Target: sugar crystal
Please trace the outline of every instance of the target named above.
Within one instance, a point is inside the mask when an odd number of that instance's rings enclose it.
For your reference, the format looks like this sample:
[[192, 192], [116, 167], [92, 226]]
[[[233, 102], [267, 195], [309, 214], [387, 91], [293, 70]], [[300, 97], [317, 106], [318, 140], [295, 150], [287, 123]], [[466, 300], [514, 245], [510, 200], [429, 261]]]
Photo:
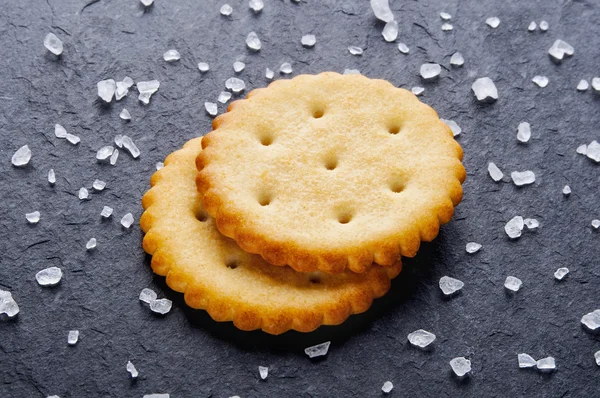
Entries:
[[543, 20], [542, 20], [539, 25], [541, 31], [544, 32], [548, 30], [549, 28], [549, 23], [547, 21]]
[[532, 78], [532, 82], [539, 86], [539, 87], [543, 88], [547, 86], [549, 82], [549, 79], [545, 76], [541, 76], [537, 75]]
[[256, 33], [252, 31], [247, 35], [246, 40], [246, 44], [248, 48], [254, 51], [259, 51], [261, 48], [261, 42]]
[[471, 361], [463, 357], [458, 357], [456, 358], [455, 358], [450, 361], [450, 365], [452, 369], [456, 376], [461, 377], [465, 376], [466, 375], [470, 372], [471, 372]]
[[532, 32], [536, 30], [537, 29], [537, 25], [535, 21], [532, 21], [528, 26], [528, 28], [527, 28], [529, 32]]
[[226, 16], [230, 16], [233, 10], [233, 8], [228, 4], [224, 4], [220, 9], [220, 11], [221, 15]]
[[374, 14], [376, 18], [386, 23], [394, 20], [394, 16], [389, 6], [389, 0], [370, 0], [370, 4]]
[[123, 145], [123, 135], [119, 134], [115, 136], [114, 141], [115, 145], [122, 149]]
[[550, 372], [555, 370], [556, 368], [555, 359], [552, 357], [547, 357], [542, 359], [538, 360], [536, 365], [538, 370]]
[[127, 121], [131, 120], [131, 116], [129, 111], [126, 109], [124, 109], [120, 112], [119, 117], [123, 120], [127, 120]]
[[55, 172], [53, 169], [50, 169], [48, 173], [48, 183], [52, 185], [56, 183], [56, 179]]
[[105, 218], [109, 218], [112, 214], [113, 213], [113, 209], [112, 208], [108, 206], [104, 206], [101, 212], [101, 217]]
[[112, 79], [106, 79], [108, 80], [103, 80], [97, 83], [97, 89], [98, 95], [101, 99], [107, 103], [111, 102], [116, 89], [116, 82]]
[[353, 55], [361, 55], [363, 54], [363, 50], [361, 47], [355, 46], [349, 46], [348, 49], [349, 53]]
[[66, 137], [65, 137], [67, 141], [74, 145], [78, 144], [80, 141], [80, 137], [77, 136], [69, 133], [67, 133]]
[[594, 354], [594, 357], [597, 365], [600, 366], [600, 350], [598, 351]]
[[529, 141], [531, 134], [530, 124], [526, 122], [521, 122], [518, 126], [517, 139], [521, 142], [525, 143]]
[[265, 75], [266, 78], [270, 80], [272, 80], [274, 77], [274, 71], [269, 68], [266, 68]]
[[56, 35], [52, 33], [48, 33], [45, 37], [44, 41], [44, 45], [48, 51], [58, 56], [62, 54], [63, 50], [63, 44], [62, 42]]
[[382, 36], [383, 36], [385, 41], [390, 42], [391, 42], [395, 41], [398, 35], [398, 23], [394, 20], [393, 20], [386, 23], [382, 32]]
[[55, 286], [61, 281], [63, 274], [61, 269], [57, 267], [50, 267], [40, 271], [36, 273], [35, 278], [39, 285], [44, 286]]
[[468, 242], [466, 245], [466, 252], [470, 254], [472, 254], [476, 253], [483, 247], [481, 244], [474, 242]]
[[509, 290], [515, 292], [516, 292], [521, 288], [522, 282], [521, 280], [513, 276], [508, 276], [505, 281], [504, 283], [504, 287]]
[[419, 86], [414, 86], [416, 87], [411, 88], [412, 95], [413, 94], [417, 96], [421, 95], [424, 91], [425, 90], [424, 88]]
[[264, 5], [263, 0], [249, 0], [249, 7], [255, 12], [259, 12], [263, 9]]
[[565, 185], [562, 190], [562, 193], [566, 196], [570, 195], [572, 191], [571, 190], [570, 186], [569, 185]]
[[15, 152], [12, 157], [11, 161], [14, 166], [19, 167], [26, 166], [29, 162], [31, 158], [32, 153], [28, 145], [24, 145]]
[[451, 65], [456, 66], [462, 66], [464, 63], [464, 59], [461, 53], [459, 52], [455, 52], [451, 57], [450, 61]]
[[79, 335], [79, 331], [77, 330], [72, 330], [68, 332], [68, 334], [67, 341], [68, 345], [72, 346], [76, 344], [78, 341]]
[[600, 162], [600, 145], [597, 141], [593, 140], [590, 144], [587, 145], [586, 152], [587, 157], [595, 161], [596, 162]]
[[592, 227], [596, 230], [600, 229], [600, 220], [596, 219], [593, 219], [591, 223]]
[[269, 371], [268, 367], [260, 366], [258, 366], [259, 372], [259, 374], [262, 380], [265, 380], [268, 376], [268, 371]]
[[441, 67], [439, 64], [433, 63], [425, 63], [421, 65], [420, 70], [421, 77], [426, 80], [435, 78], [439, 76], [441, 72]]
[[528, 230], [531, 230], [536, 229], [539, 227], [539, 223], [536, 219], [530, 218], [525, 218], [523, 221]]
[[408, 46], [404, 43], [399, 43], [398, 45], [398, 49], [401, 53], [406, 54], [410, 53], [408, 52], [410, 51]]
[[592, 78], [592, 84], [591, 82], [592, 87], [596, 92], [600, 93], [600, 77], [596, 77]]
[[200, 72], [204, 73], [208, 71], [209, 71], [209, 64], [204, 62], [199, 62], [198, 64], [198, 68]]
[[507, 223], [504, 228], [506, 233], [511, 239], [515, 239], [521, 236], [524, 226], [524, 222], [523, 217], [519, 216], [515, 216], [509, 221]]
[[115, 149], [111, 157], [110, 158], [110, 164], [114, 166], [116, 164], [119, 154], [119, 150], [117, 149]]
[[128, 213], [122, 217], [121, 221], [121, 225], [126, 228], [130, 228], [134, 221], [134, 219], [132, 213]]
[[33, 211], [35, 212], [27, 213], [25, 214], [27, 221], [31, 224], [35, 224], [39, 222], [40, 218], [40, 212], [38, 211]]
[[153, 291], [154, 290], [148, 288], [144, 288], [140, 293], [139, 298], [140, 301], [150, 304], [150, 302], [151, 302], [157, 299], [157, 293]]
[[160, 82], [156, 80], [149, 81], [141, 81], [136, 84], [136, 86], [139, 92], [138, 100], [147, 105], [150, 101], [150, 97], [159, 89]]
[[600, 329], [600, 309], [598, 309], [585, 315], [581, 318], [581, 323], [584, 325], [589, 329], [593, 331]]
[[60, 138], [66, 138], [67, 134], [67, 132], [65, 128], [61, 125], [59, 124], [55, 124], [55, 129], [54, 131], [55, 137]]
[[421, 348], [424, 348], [430, 345], [436, 338], [435, 334], [422, 329], [420, 329], [408, 334], [407, 337], [411, 345]]
[[571, 45], [566, 42], [562, 40], [558, 39], [553, 44], [548, 51], [548, 54], [557, 61], [561, 61], [565, 56], [572, 56], [574, 53], [574, 49]]
[[143, 6], [148, 7], [152, 5], [154, 1], [155, 0], [140, 0]]
[[234, 92], [234, 93], [238, 93], [244, 90], [245, 88], [245, 84], [243, 80], [234, 77], [230, 77], [232, 78], [227, 79], [225, 83], [226, 88]]
[[440, 17], [441, 19], [446, 21], [452, 19], [451, 14], [444, 12], [440, 12]]
[[558, 268], [554, 274], [555, 279], [560, 280], [561, 280], [569, 273], [569, 269], [565, 267], [560, 267], [562, 268]]
[[393, 383], [389, 381], [386, 381], [383, 385], [381, 389], [384, 394], [387, 394], [391, 392], [393, 388]]
[[223, 104], [227, 102], [232, 96], [232, 95], [230, 92], [224, 91], [220, 93], [218, 97], [218, 102], [223, 103]]
[[79, 189], [78, 194], [78, 198], [81, 200], [85, 200], [89, 198], [89, 193], [87, 189], [88, 188], [83, 187]]
[[155, 166], [157, 171], [162, 169], [163, 167], [164, 169], [164, 163], [162, 162], [157, 162]]
[[11, 318], [15, 316], [19, 313], [19, 308], [16, 302], [13, 298], [11, 292], [2, 290], [0, 288], [0, 315], [5, 313], [7, 317]]
[[290, 74], [293, 72], [291, 64], [289, 62], [285, 62], [281, 64], [280, 69], [280, 73], [285, 74]]
[[522, 172], [516, 171], [512, 172], [511, 175], [513, 182], [516, 186], [521, 186], [531, 184], [535, 182], [535, 173], [529, 170], [527, 170]]
[[444, 23], [443, 25], [442, 23], [441, 29], [444, 31], [449, 31], [453, 30], [453, 25], [449, 23]]
[[494, 101], [498, 99], [498, 92], [496, 87], [493, 81], [488, 77], [484, 77], [482, 78], [478, 78], [472, 85], [472, 89], [477, 98], [478, 101]]
[[128, 361], [126, 365], [126, 369], [130, 374], [131, 378], [135, 379], [136, 378], [137, 378], [139, 374], [137, 370], [131, 361]]
[[151, 311], [162, 315], [166, 314], [171, 310], [172, 306], [172, 301], [168, 299], [165, 298], [161, 299], [152, 300], [149, 304]]
[[494, 28], [494, 29], [498, 27], [500, 23], [501, 22], [499, 18], [495, 17], [490, 17], [486, 19], [486, 24], [492, 28]]
[[518, 354], [518, 362], [519, 368], [531, 368], [535, 367], [537, 363], [535, 359], [529, 355], [525, 353], [522, 353]]
[[309, 347], [304, 350], [305, 354], [309, 356], [309, 358], [313, 358], [323, 356], [327, 354], [330, 346], [331, 341], [328, 341], [323, 343]]
[[178, 61], [180, 58], [180, 54], [177, 50], [173, 49], [169, 49], [171, 50], [167, 50], [163, 55], [163, 59], [167, 62], [171, 62]]
[[97, 245], [97, 240], [95, 238], [91, 238], [86, 244], [86, 248], [87, 250], [91, 250], [95, 248]]
[[502, 171], [492, 162], [491, 161], [488, 165], [488, 172], [490, 176], [495, 182], [499, 182], [503, 177], [504, 176]]
[[92, 186], [94, 190], [98, 191], [102, 191], [106, 186], [106, 182], [105, 182], [101, 180], [97, 179], [93, 182]]
[[439, 119], [443, 122], [448, 125], [452, 132], [455, 137], [459, 135], [462, 131], [462, 130], [458, 124], [455, 121], [451, 120], [443, 119]]
[[238, 73], [244, 70], [245, 67], [245, 63], [240, 61], [237, 61], [233, 63], [233, 66], [234, 72]]
[[115, 99], [118, 101], [123, 98], [128, 94], [129, 88], [127, 84], [127, 83], [121, 81], [117, 82], [116, 81]]
[[586, 80], [582, 79], [583, 80], [580, 80], [576, 88], [579, 91], [584, 91], [588, 90], [589, 86], [589, 84]]
[[463, 282], [457, 279], [446, 276], [443, 276], [439, 281], [439, 286], [442, 291], [444, 295], [448, 296], [453, 294], [461, 290], [464, 286]]
[[205, 102], [204, 105], [205, 109], [209, 115], [213, 116], [213, 117], [217, 115], [218, 111], [217, 104], [212, 102]]
[[581, 144], [576, 150], [577, 153], [579, 154], [586, 155], [587, 153], [587, 145], [585, 144]]
[[133, 158], [137, 158], [141, 155], [139, 150], [130, 137], [123, 135], [122, 140], [123, 147], [128, 150], [128, 151], [131, 155]]
[[301, 44], [305, 47], [313, 47], [316, 43], [316, 39], [315, 35], [311, 34], [306, 35], [302, 36], [301, 40]]
[[102, 161], [106, 160], [111, 156], [114, 151], [114, 147], [110, 146], [105, 146], [98, 150], [96, 155], [96, 159]]

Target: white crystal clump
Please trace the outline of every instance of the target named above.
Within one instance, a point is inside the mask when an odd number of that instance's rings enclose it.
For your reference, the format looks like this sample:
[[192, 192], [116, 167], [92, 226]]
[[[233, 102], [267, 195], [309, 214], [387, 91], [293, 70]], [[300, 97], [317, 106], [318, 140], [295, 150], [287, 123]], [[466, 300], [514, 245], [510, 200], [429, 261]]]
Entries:
[[505, 281], [504, 283], [504, 287], [509, 290], [515, 292], [516, 292], [520, 289], [522, 285], [522, 281], [520, 279], [513, 276], [508, 276]]
[[78, 341], [79, 335], [79, 331], [77, 330], [72, 330], [68, 332], [67, 341], [68, 345], [72, 346], [76, 344]]
[[249, 7], [256, 13], [260, 12], [263, 8], [264, 6], [263, 0], [249, 0]]
[[472, 89], [478, 101], [494, 101], [498, 99], [498, 92], [496, 87], [493, 81], [488, 77], [484, 77], [482, 78], [478, 78], [472, 85]]
[[281, 64], [279, 71], [283, 74], [291, 74], [293, 71], [292, 66], [289, 62], [285, 62]]
[[305, 47], [313, 47], [316, 43], [316, 39], [315, 35], [311, 34], [307, 34], [307, 35], [302, 36], [301, 40], [301, 44]]
[[439, 64], [433, 63], [425, 63], [421, 65], [420, 70], [420, 74], [423, 79], [427, 80], [435, 78], [439, 76], [441, 72], [441, 67]]
[[488, 172], [490, 176], [495, 182], [499, 182], [503, 177], [504, 175], [502, 171], [492, 162], [491, 161], [488, 165]]
[[452, 132], [455, 137], [459, 135], [462, 131], [462, 130], [458, 124], [455, 121], [451, 120], [443, 119], [439, 119], [443, 122], [448, 125]]
[[519, 216], [515, 216], [509, 221], [507, 223], [504, 228], [506, 233], [511, 239], [515, 239], [521, 236], [524, 226], [524, 222], [523, 217]]
[[578, 146], [576, 150], [577, 153], [579, 154], [586, 155], [587, 153], [587, 145], [585, 144], [581, 144], [583, 145]]
[[386, 23], [394, 20], [394, 16], [389, 6], [389, 0], [370, 0], [370, 4], [374, 14], [376, 18]]
[[139, 373], [132, 362], [130, 361], [128, 361], [126, 365], [126, 369], [130, 374], [131, 378], [135, 379], [136, 378], [138, 377]]
[[460, 66], [464, 65], [464, 58], [460, 52], [455, 52], [451, 57], [450, 61], [451, 65], [456, 66]]
[[108, 206], [104, 206], [101, 212], [101, 217], [105, 218], [109, 218], [112, 214], [113, 213], [113, 209], [112, 208]]
[[85, 200], [89, 198], [89, 191], [84, 187], [83, 187], [79, 189], [78, 194], [78, 198], [81, 200]]
[[444, 295], [448, 296], [453, 294], [459, 291], [464, 287], [464, 283], [457, 279], [447, 276], [443, 276], [439, 281], [439, 286], [442, 291]]
[[40, 286], [55, 286], [61, 281], [63, 274], [61, 269], [57, 267], [50, 267], [37, 272], [35, 276], [36, 280]]
[[600, 162], [600, 143], [594, 140], [589, 144], [587, 145], [586, 150], [586, 156], [596, 162]]
[[129, 111], [126, 109], [124, 109], [120, 112], [119, 117], [123, 120], [127, 120], [127, 121], [131, 120], [131, 116]]
[[538, 370], [545, 371], [552, 371], [556, 369], [555, 359], [552, 357], [547, 357], [541, 359], [537, 361], [536, 366]]
[[574, 53], [574, 49], [571, 45], [566, 42], [562, 40], [558, 39], [553, 44], [548, 51], [548, 54], [557, 61], [561, 61], [565, 56], [572, 56]]
[[163, 55], [163, 59], [167, 62], [171, 62], [178, 61], [180, 58], [180, 54], [177, 50], [173, 49], [169, 49], [171, 50], [167, 50]]
[[220, 9], [220, 11], [221, 15], [225, 16], [229, 16], [232, 14], [233, 8], [228, 4], [224, 4]]
[[39, 222], [40, 218], [41, 215], [39, 211], [33, 211], [35, 212], [27, 213], [25, 214], [27, 221], [31, 224], [35, 224]]
[[452, 19], [451, 14], [444, 12], [440, 12], [440, 17], [441, 19], [446, 21]]
[[9, 318], [16, 316], [19, 312], [19, 308], [16, 302], [13, 298], [11, 292], [2, 290], [0, 288], [0, 315], [5, 314]]
[[28, 145], [24, 145], [15, 152], [12, 157], [11, 161], [13, 165], [17, 167], [21, 167], [26, 166], [29, 162], [31, 158], [32, 153]]
[[130, 228], [134, 221], [134, 219], [132, 213], [128, 213], [122, 217], [121, 221], [121, 225], [126, 228]]
[[77, 136], [72, 134], [67, 133], [66, 137], [65, 137], [67, 141], [74, 145], [78, 144], [80, 141], [80, 137]]
[[537, 25], [535, 21], [531, 21], [531, 22], [528, 26], [528, 28], [527, 28], [529, 32], [532, 32], [536, 30], [537, 29]]
[[63, 126], [59, 124], [55, 124], [55, 128], [54, 133], [57, 138], [66, 138], [67, 135], [67, 131], [66, 130]]
[[569, 185], [565, 185], [562, 190], [563, 195], [567, 196], [571, 194], [572, 191]]
[[554, 274], [555, 279], [560, 280], [561, 280], [569, 273], [569, 269], [565, 267], [560, 267], [562, 268], [558, 268]]
[[58, 56], [62, 54], [63, 50], [63, 44], [62, 42], [56, 35], [52, 33], [48, 33], [45, 37], [44, 41], [44, 45], [48, 51]]
[[210, 68], [208, 63], [203, 62], [199, 62], [198, 65], [197, 65], [200, 72], [204, 73], [208, 71], [209, 71]]
[[535, 359], [529, 355], [525, 353], [522, 353], [518, 354], [518, 364], [519, 368], [531, 368], [536, 367], [537, 363]]
[[150, 97], [159, 89], [160, 82], [156, 80], [149, 81], [141, 81], [136, 84], [136, 86], [139, 92], [138, 100], [147, 105], [150, 101]]
[[532, 78], [532, 82], [542, 88], [546, 87], [548, 85], [549, 81], [549, 79], [545, 76], [544, 76], [537, 75]]
[[217, 104], [212, 102], [205, 102], [204, 105], [205, 109], [209, 115], [213, 116], [213, 117], [217, 115], [218, 111]]
[[248, 48], [254, 51], [258, 51], [260, 50], [262, 45], [261, 42], [256, 33], [252, 31], [247, 35], [246, 40], [246, 44]]
[[382, 37], [383, 35], [385, 41], [387, 42], [391, 42], [395, 41], [398, 35], [398, 23], [394, 20], [393, 20], [386, 23], [383, 30], [382, 31]]
[[114, 166], [115, 165], [119, 155], [119, 153], [118, 149], [115, 149], [115, 150], [110, 158], [110, 164]]
[[532, 170], [527, 170], [522, 172], [516, 171], [512, 172], [511, 175], [513, 182], [516, 186], [521, 186], [531, 184], [535, 182], [535, 174]]
[[116, 82], [112, 79], [106, 79], [108, 80], [103, 80], [97, 83], [97, 89], [98, 95], [104, 102], [109, 103], [111, 102], [116, 90]]
[[600, 329], [600, 309], [598, 309], [594, 311], [584, 315], [581, 319], [581, 323], [585, 326], [592, 331], [594, 331]]
[[410, 53], [408, 52], [410, 51], [408, 46], [404, 43], [399, 43], [398, 45], [398, 49], [401, 53], [406, 54]]
[[363, 54], [363, 50], [361, 47], [355, 46], [349, 46], [348, 49], [349, 53], [353, 55], [357, 55], [359, 56]]
[[150, 310], [154, 312], [162, 315], [166, 314], [171, 310], [172, 306], [172, 301], [168, 299], [164, 298], [160, 299], [158, 299], [152, 300], [149, 304]]
[[115, 99], [118, 101], [123, 98], [128, 94], [129, 88], [133, 85], [133, 81], [130, 77], [126, 77], [121, 81], [116, 82]]
[[588, 90], [589, 86], [589, 84], [586, 79], [581, 79], [578, 84], [576, 88], [579, 91], [584, 91]]
[[218, 97], [218, 102], [223, 103], [223, 104], [230, 100], [232, 96], [232, 95], [230, 92], [224, 91], [220, 93]]
[[450, 361], [450, 365], [453, 371], [458, 377], [462, 377], [466, 375], [471, 372], [471, 361], [463, 357], [456, 357]]
[[466, 245], [466, 252], [470, 254], [473, 254], [478, 252], [483, 247], [481, 244], [474, 242], [468, 242]]
[[54, 169], [50, 169], [48, 173], [48, 180], [49, 184], [54, 185], [56, 182], [56, 177]]
[[527, 122], [522, 122], [518, 125], [517, 138], [519, 141], [524, 143], [528, 142], [531, 136], [531, 131], [530, 124]]
[[258, 366], [259, 372], [259, 374], [262, 380], [265, 380], [268, 376], [268, 371], [269, 371], [268, 367], [260, 366]]
[[124, 148], [128, 151], [133, 158], [138, 158], [140, 155], [140, 151], [134, 143], [131, 138], [123, 134], [122, 139], [122, 144]]
[[494, 28], [494, 29], [498, 27], [501, 21], [500, 20], [498, 17], [490, 17], [486, 19], [486, 24], [492, 28]]
[[97, 242], [96, 238], [91, 238], [86, 244], [86, 250], [91, 250], [97, 247]]
[[305, 354], [310, 357], [308, 358], [313, 358], [323, 356], [327, 354], [330, 346], [331, 341], [328, 341], [323, 343], [309, 347], [305, 348]]
[[533, 230], [538, 228], [539, 226], [539, 221], [535, 219], [530, 218], [526, 218], [522, 221], [524, 221], [524, 225], [526, 226], [528, 230]]
[[151, 302], [157, 299], [157, 293], [153, 291], [154, 290], [148, 288], [144, 288], [140, 293], [139, 298], [140, 301], [150, 304], [150, 302]]
[[105, 146], [98, 150], [96, 154], [96, 159], [102, 161], [107, 160], [111, 156], [114, 151], [114, 147], [110, 146]]
[[453, 25], [449, 23], [444, 23], [443, 25], [442, 23], [441, 29], [444, 31], [449, 31], [453, 30]]
[[421, 348], [425, 348], [435, 341], [436, 337], [435, 334], [422, 329], [419, 329], [409, 334], [407, 337], [411, 345]]
[[226, 88], [230, 90], [235, 93], [239, 93], [245, 89], [245, 84], [243, 80], [234, 77], [230, 77], [232, 78], [227, 79], [225, 83]]
[[391, 392], [393, 388], [393, 383], [390, 381], [385, 381], [381, 389], [384, 394], [387, 394]]
[[245, 66], [245, 63], [240, 61], [237, 61], [233, 63], [233, 68], [235, 73], [239, 73], [244, 70]]
[[267, 67], [265, 73], [265, 75], [266, 79], [271, 80], [274, 78], [274, 71]]
[[424, 91], [425, 90], [424, 88], [419, 86], [414, 86], [416, 87], [411, 88], [411, 93], [417, 96], [421, 95]]
[[539, 25], [541, 31], [544, 32], [548, 30], [549, 28], [549, 23], [547, 21], [543, 20], [542, 20]]

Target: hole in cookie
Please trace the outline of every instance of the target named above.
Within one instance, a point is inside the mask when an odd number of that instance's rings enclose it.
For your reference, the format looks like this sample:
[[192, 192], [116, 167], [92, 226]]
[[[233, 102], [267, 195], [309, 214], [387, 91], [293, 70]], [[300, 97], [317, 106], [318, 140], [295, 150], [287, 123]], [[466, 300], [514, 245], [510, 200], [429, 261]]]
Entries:
[[320, 277], [316, 276], [310, 276], [309, 278], [309, 282], [313, 284], [317, 284], [321, 283], [321, 281]]
[[395, 180], [390, 183], [390, 190], [395, 193], [399, 193], [403, 191], [404, 189], [404, 184], [403, 184], [399, 181]]
[[319, 118], [323, 117], [324, 113], [324, 111], [322, 109], [318, 109], [313, 112], [313, 117], [315, 118]]
[[392, 126], [388, 130], [390, 134], [395, 135], [399, 133], [400, 131], [400, 127], [396, 125]]
[[201, 222], [206, 222], [208, 219], [208, 215], [205, 211], [201, 210], [196, 212], [196, 219]]
[[226, 266], [230, 269], [236, 269], [239, 265], [238, 261], [236, 260], [231, 260], [227, 262], [226, 261]]
[[260, 138], [260, 141], [263, 146], [268, 146], [272, 144], [274, 140], [273, 136], [272, 135], [268, 133], [264, 133]]
[[342, 213], [338, 215], [338, 222], [341, 224], [346, 224], [350, 222], [352, 218], [352, 214], [348, 213]]
[[337, 158], [335, 156], [331, 155], [332, 156], [328, 156], [325, 160], [325, 166], [327, 170], [333, 170], [337, 168], [338, 162]]
[[266, 193], [261, 193], [258, 199], [259, 204], [262, 206], [267, 206], [271, 203], [272, 199], [270, 194]]

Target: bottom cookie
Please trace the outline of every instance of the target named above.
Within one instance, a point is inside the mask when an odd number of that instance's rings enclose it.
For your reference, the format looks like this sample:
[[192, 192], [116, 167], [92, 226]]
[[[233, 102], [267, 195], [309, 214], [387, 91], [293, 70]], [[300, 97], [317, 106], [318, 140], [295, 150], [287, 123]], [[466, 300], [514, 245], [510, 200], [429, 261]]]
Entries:
[[206, 310], [215, 321], [231, 321], [241, 330], [261, 329], [269, 334], [279, 334], [291, 329], [307, 333], [323, 325], [339, 325], [351, 315], [367, 311], [374, 299], [389, 291], [391, 280], [401, 272], [401, 261], [388, 268], [374, 266], [362, 274], [347, 272], [333, 275], [319, 272], [299, 273], [288, 267], [272, 266], [259, 256], [242, 251], [234, 241], [219, 234], [213, 219], [204, 212], [195, 181], [197, 173], [195, 159], [202, 149], [200, 137], [187, 142], [183, 148], [169, 155], [165, 161], [165, 166], [151, 177], [151, 189], [143, 196], [142, 203], [145, 210], [140, 221], [141, 227], [146, 234], [143, 241], [144, 251], [153, 256], [151, 266], [155, 273], [166, 276], [166, 282], [171, 289], [184, 293], [185, 302], [192, 308]]

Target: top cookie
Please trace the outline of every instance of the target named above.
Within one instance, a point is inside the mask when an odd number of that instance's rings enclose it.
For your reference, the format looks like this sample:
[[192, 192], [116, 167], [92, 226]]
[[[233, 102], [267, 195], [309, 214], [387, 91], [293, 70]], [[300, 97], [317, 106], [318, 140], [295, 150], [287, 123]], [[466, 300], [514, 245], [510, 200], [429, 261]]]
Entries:
[[221, 233], [236, 240], [242, 249], [260, 255], [273, 265], [288, 265], [297, 271], [308, 272], [319, 270], [337, 274], [347, 269], [362, 273], [375, 262], [384, 266], [392, 266], [400, 255], [415, 256], [421, 240], [430, 241], [437, 235], [440, 225], [451, 220], [454, 206], [460, 203], [465, 172], [461, 162], [462, 150], [449, 129], [432, 108], [422, 103], [411, 92], [396, 88], [387, 81], [370, 79], [360, 75], [343, 75], [327, 72], [316, 75], [302, 75], [290, 80], [279, 80], [262, 89], [257, 89], [248, 94], [247, 99], [233, 102], [227, 112], [213, 120], [213, 131], [202, 138], [203, 151], [196, 158], [198, 191], [203, 195], [206, 211], [214, 217]]

